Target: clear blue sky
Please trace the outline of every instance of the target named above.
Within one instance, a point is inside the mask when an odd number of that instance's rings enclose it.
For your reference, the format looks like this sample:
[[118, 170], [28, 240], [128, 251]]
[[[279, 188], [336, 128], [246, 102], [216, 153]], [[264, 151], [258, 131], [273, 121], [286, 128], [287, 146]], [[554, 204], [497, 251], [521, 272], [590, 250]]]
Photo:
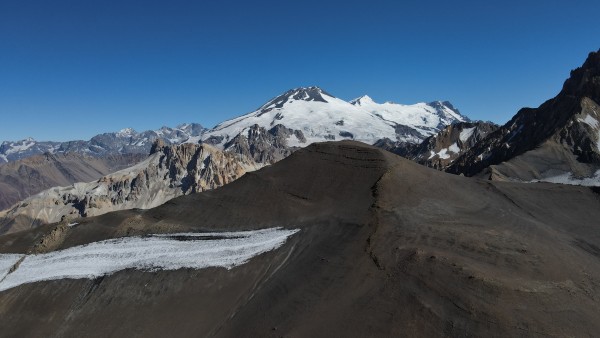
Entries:
[[97, 133], [131, 127], [139, 131], [187, 122], [198, 122], [210, 127], [223, 120], [252, 111], [270, 98], [292, 87], [316, 85], [345, 100], [368, 94], [377, 101], [392, 101], [405, 104], [436, 100], [448, 100], [469, 117], [504, 123], [522, 106], [536, 106], [558, 93], [570, 70], [582, 64], [589, 52], [600, 48], [600, 25], [595, 18], [600, 11], [600, 1], [325, 1], [225, 1], [88, 1], [84, 0], [60, 1], [0, 0], [0, 140], [16, 140], [31, 136], [40, 140], [87, 139]]

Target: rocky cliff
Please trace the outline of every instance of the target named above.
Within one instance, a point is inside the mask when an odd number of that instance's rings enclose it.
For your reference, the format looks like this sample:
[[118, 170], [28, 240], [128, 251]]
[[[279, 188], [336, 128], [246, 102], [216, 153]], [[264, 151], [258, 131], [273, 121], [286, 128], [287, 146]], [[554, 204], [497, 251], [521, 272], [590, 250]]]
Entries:
[[52, 187], [69, 185], [78, 182], [87, 182], [98, 179], [103, 176], [131, 166], [145, 159], [147, 154], [121, 154], [96, 157], [76, 153], [58, 154], [46, 154], [38, 155], [12, 162], [6, 163], [0, 166], [0, 210], [3, 210], [22, 200]]
[[496, 130], [498, 126], [492, 123], [486, 122], [461, 122], [447, 126], [435, 135], [429, 137], [415, 148], [411, 150], [404, 156], [419, 163], [439, 170], [443, 170], [462, 154], [466, 152], [490, 133]]
[[238, 178], [248, 171], [255, 170], [261, 166], [243, 155], [220, 151], [211, 146], [194, 144], [168, 145], [159, 140], [153, 145], [151, 156], [134, 166], [111, 174], [89, 183], [76, 183], [70, 186], [49, 189], [27, 199], [0, 213], [0, 233], [13, 232], [42, 224], [60, 221], [64, 217], [71, 218], [84, 217], [103, 214], [111, 211], [138, 208], [145, 209], [157, 206], [177, 196], [217, 188]]
[[507, 123], [496, 131], [490, 134], [453, 162], [447, 171], [468, 176], [478, 175], [497, 179], [520, 180], [524, 181], [537, 180], [574, 182], [597, 179], [599, 184], [600, 154], [600, 84], [600, 51], [590, 53], [584, 64], [571, 72], [570, 78], [566, 80], [560, 93], [554, 98], [547, 101], [537, 108], [523, 108]]

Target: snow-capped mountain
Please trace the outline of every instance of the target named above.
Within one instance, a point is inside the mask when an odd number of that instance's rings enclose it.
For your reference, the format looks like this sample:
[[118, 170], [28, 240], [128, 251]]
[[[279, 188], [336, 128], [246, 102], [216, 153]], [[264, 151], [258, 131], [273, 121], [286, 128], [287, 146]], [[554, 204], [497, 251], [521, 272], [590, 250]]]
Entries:
[[61, 143], [49, 141], [45, 142], [40, 142], [36, 141], [32, 138], [25, 138], [27, 139], [16, 141], [5, 141], [0, 144], [0, 163], [4, 163], [17, 160], [35, 155], [42, 154], [47, 152], [54, 153], [59, 148]]
[[163, 127], [157, 130], [152, 130], [141, 132], [137, 132], [131, 128], [126, 128], [117, 132], [105, 133], [94, 136], [89, 141], [78, 140], [62, 142], [44, 141], [37, 141], [31, 138], [19, 141], [5, 141], [0, 146], [0, 163], [9, 162], [44, 153], [68, 153], [70, 152], [94, 156], [100, 156], [133, 153], [143, 153], [148, 154], [154, 141], [158, 139], [164, 140], [166, 144], [179, 144], [200, 136], [206, 130], [199, 123], [181, 124], [175, 128]]
[[269, 130], [279, 124], [294, 131], [286, 139], [288, 147], [303, 147], [311, 143], [332, 140], [351, 139], [370, 144], [384, 138], [405, 142], [420, 143], [423, 139], [436, 133], [442, 128], [454, 122], [469, 121], [447, 102], [420, 103], [413, 105], [402, 105], [388, 102], [380, 104], [365, 96], [349, 102], [337, 98], [318, 87], [301, 87], [286, 92], [269, 101], [253, 112], [221, 123], [202, 136], [201, 141], [226, 148], [226, 144], [237, 136], [247, 134], [251, 127], [256, 125]]

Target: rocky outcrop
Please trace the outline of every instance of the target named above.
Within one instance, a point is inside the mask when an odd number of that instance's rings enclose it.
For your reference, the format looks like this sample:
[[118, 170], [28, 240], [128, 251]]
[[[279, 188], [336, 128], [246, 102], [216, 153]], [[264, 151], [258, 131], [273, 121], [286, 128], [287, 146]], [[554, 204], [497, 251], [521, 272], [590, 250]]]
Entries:
[[600, 168], [600, 83], [600, 51], [590, 53], [583, 66], [572, 71], [569, 79], [565, 82], [561, 91], [555, 98], [547, 101], [537, 108], [523, 108], [507, 123], [496, 131], [490, 134], [453, 162], [447, 172], [472, 176], [483, 176], [495, 179], [522, 180], [550, 180], [563, 174], [574, 180], [594, 177]]
[[291, 135], [300, 142], [306, 144], [306, 140], [301, 130], [294, 130], [279, 124], [268, 130], [255, 124], [241, 132], [232, 139], [224, 144], [224, 151], [241, 155], [244, 157], [250, 158], [258, 163], [267, 164], [272, 164], [286, 157], [299, 148], [288, 144], [288, 139]]
[[410, 150], [406, 157], [419, 163], [439, 170], [443, 170], [461, 155], [470, 149], [490, 133], [496, 130], [498, 126], [490, 122], [463, 122], [450, 125], [441, 130], [438, 134], [429, 137], [414, 149]]
[[152, 147], [153, 153], [145, 160], [132, 167], [111, 174], [89, 183], [76, 183], [72, 186], [52, 188], [31, 197], [5, 211], [0, 213], [0, 233], [13, 232], [46, 223], [58, 222], [65, 216], [72, 218], [99, 215], [111, 211], [138, 208], [145, 209], [152, 208], [178, 196], [216, 188], [228, 183], [242, 176], [245, 172], [257, 169], [262, 166], [244, 155], [221, 151], [211, 146], [194, 144], [166, 145], [160, 141]]
[[145, 159], [148, 155], [142, 154], [122, 154], [96, 157], [74, 153], [62, 154], [47, 154], [34, 156], [5, 164], [0, 166], [0, 211], [5, 209], [24, 199], [55, 186], [66, 186], [78, 182], [87, 182], [98, 179], [103, 176], [131, 166]]

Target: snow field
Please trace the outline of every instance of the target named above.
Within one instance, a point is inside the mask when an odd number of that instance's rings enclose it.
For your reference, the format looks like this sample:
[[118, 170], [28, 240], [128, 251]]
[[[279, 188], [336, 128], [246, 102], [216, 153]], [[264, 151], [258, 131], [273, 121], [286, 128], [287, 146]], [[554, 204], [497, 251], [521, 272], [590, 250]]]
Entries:
[[245, 263], [254, 256], [276, 249], [285, 243], [288, 238], [300, 230], [285, 230], [281, 228], [271, 228], [262, 230], [220, 233], [188, 233], [164, 235], [155, 235], [147, 237], [126, 237], [101, 241], [45, 254], [27, 255], [15, 271], [7, 275], [10, 268], [24, 255], [0, 254], [0, 277], [5, 277], [0, 283], [0, 292], [20, 285], [35, 282], [62, 279], [92, 279], [126, 269], [153, 270], [174, 270], [184, 268], [202, 269], [208, 267], [221, 267], [229, 269]]

